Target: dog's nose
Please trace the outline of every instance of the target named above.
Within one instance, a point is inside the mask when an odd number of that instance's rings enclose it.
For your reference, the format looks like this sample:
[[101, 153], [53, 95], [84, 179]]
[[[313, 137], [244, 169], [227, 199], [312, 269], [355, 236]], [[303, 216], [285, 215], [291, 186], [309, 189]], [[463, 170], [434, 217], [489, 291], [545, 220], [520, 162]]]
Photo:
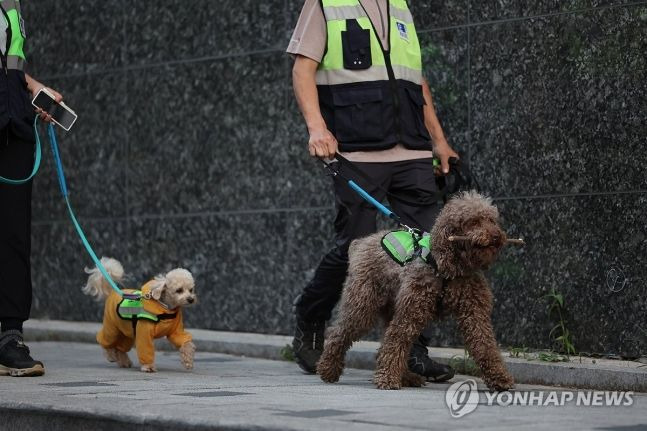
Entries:
[[191, 304], [194, 303], [195, 299], [193, 297], [189, 297], [187, 301]]

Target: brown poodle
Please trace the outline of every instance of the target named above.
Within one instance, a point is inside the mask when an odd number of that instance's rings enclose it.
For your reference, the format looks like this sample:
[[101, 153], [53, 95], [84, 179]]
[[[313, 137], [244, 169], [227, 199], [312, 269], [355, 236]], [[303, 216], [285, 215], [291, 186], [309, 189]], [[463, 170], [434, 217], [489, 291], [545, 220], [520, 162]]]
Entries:
[[475, 192], [466, 192], [453, 199], [445, 205], [432, 229], [431, 264], [419, 258], [404, 266], [400, 266], [380, 247], [385, 231], [352, 242], [349, 252], [349, 270], [344, 289], [339, 317], [329, 336], [316, 370], [324, 382], [337, 382], [344, 368], [344, 355], [352, 344], [370, 331], [380, 317], [384, 320], [386, 329], [381, 347], [378, 351], [374, 383], [379, 389], [398, 389], [404, 386], [421, 386], [426, 381], [423, 377], [409, 371], [407, 367], [407, 356], [414, 340], [431, 319], [439, 319], [446, 313], [453, 315], [457, 322], [467, 348], [482, 371], [484, 381], [491, 390], [503, 391], [512, 388], [514, 383], [500, 356], [491, 321], [493, 296], [483, 272], [494, 262], [498, 253], [508, 240], [498, 223], [498, 211], [491, 201]]

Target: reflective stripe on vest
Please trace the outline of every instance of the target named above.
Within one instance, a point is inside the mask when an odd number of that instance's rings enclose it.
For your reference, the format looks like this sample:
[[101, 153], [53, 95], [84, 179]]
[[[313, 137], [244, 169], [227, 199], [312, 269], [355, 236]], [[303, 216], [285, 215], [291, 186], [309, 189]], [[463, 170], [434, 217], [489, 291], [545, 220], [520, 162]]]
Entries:
[[[7, 24], [11, 30], [11, 39], [8, 51], [6, 54], [6, 64], [8, 69], [23, 71], [25, 67], [26, 58], [23, 50], [26, 36], [25, 31], [24, 21], [22, 17], [19, 0], [0, 0], [0, 5], [6, 14], [6, 18], [2, 17], [9, 20]], [[3, 47], [6, 47], [6, 32], [3, 32], [4, 43]]]
[[419, 257], [419, 258], [428, 263], [431, 251], [431, 238], [429, 233], [424, 233], [422, 237], [418, 237], [414, 238], [414, 234], [407, 231], [393, 231], [385, 235], [382, 239], [381, 243], [383, 248], [390, 257], [397, 263], [403, 266]]
[[[125, 320], [143, 319], [150, 320], [154, 322], [158, 322], [159, 320], [158, 316], [152, 314], [146, 311], [143, 306], [143, 301], [141, 298], [136, 300], [132, 299], [123, 299], [119, 304], [117, 310], [119, 317]], [[136, 291], [132, 293], [137, 293], [141, 295], [141, 291]]]
[[[370, 20], [359, 0], [322, 0], [323, 10], [327, 24], [327, 38], [328, 42], [326, 54], [318, 68], [316, 77], [318, 85], [335, 85], [351, 83], [389, 80], [389, 78], [381, 43], [375, 32]], [[389, 0], [389, 21], [390, 31], [389, 49], [393, 71], [396, 79], [402, 79], [418, 85], [422, 85], [422, 72], [421, 49], [412, 16], [405, 0]], [[362, 70], [349, 70], [344, 68], [342, 33], [346, 32], [348, 19], [356, 20], [361, 28], [370, 31], [370, 49], [372, 60], [372, 67]]]

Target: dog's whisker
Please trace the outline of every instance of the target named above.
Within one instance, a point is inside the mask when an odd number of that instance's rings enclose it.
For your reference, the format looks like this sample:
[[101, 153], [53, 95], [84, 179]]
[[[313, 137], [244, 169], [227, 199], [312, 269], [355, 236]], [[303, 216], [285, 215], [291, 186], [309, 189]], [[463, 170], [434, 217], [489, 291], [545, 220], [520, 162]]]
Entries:
[[526, 244], [523, 238], [516, 238], [514, 239], [510, 238], [505, 241], [509, 244], [522, 246]]

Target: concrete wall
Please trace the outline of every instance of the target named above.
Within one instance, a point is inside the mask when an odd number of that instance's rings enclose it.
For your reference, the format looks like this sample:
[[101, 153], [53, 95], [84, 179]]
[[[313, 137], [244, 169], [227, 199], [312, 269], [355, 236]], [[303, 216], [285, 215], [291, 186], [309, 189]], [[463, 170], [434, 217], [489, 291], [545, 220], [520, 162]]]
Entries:
[[[291, 303], [330, 244], [333, 203], [329, 180], [306, 153], [307, 135], [292, 97], [290, 76], [291, 60], [283, 53], [303, 1], [299, 0], [196, 0], [174, 1], [24, 0], [33, 74], [61, 91], [80, 117], [73, 131], [62, 138], [63, 154], [75, 206], [97, 252], [122, 259], [133, 284], [180, 264], [196, 274], [202, 302], [187, 314], [189, 325], [224, 330], [289, 333], [292, 327]], [[565, 295], [565, 318], [578, 350], [636, 355], [647, 352], [647, 236], [647, 180], [645, 176], [647, 123], [647, 3], [605, 0], [525, 1], [416, 0], [414, 10], [424, 49], [426, 74], [431, 84], [441, 120], [452, 146], [467, 152], [483, 189], [496, 198], [509, 233], [527, 238], [526, 248], [507, 251], [490, 274], [496, 298], [495, 327], [503, 345], [550, 347], [553, 321], [547, 317], [545, 295], [553, 287]], [[71, 227], [58, 192], [50, 159], [36, 181], [34, 201], [34, 317], [99, 320], [102, 309], [80, 293], [84, 266], [90, 263]], [[436, 344], [461, 344], [452, 324], [437, 325]]]

